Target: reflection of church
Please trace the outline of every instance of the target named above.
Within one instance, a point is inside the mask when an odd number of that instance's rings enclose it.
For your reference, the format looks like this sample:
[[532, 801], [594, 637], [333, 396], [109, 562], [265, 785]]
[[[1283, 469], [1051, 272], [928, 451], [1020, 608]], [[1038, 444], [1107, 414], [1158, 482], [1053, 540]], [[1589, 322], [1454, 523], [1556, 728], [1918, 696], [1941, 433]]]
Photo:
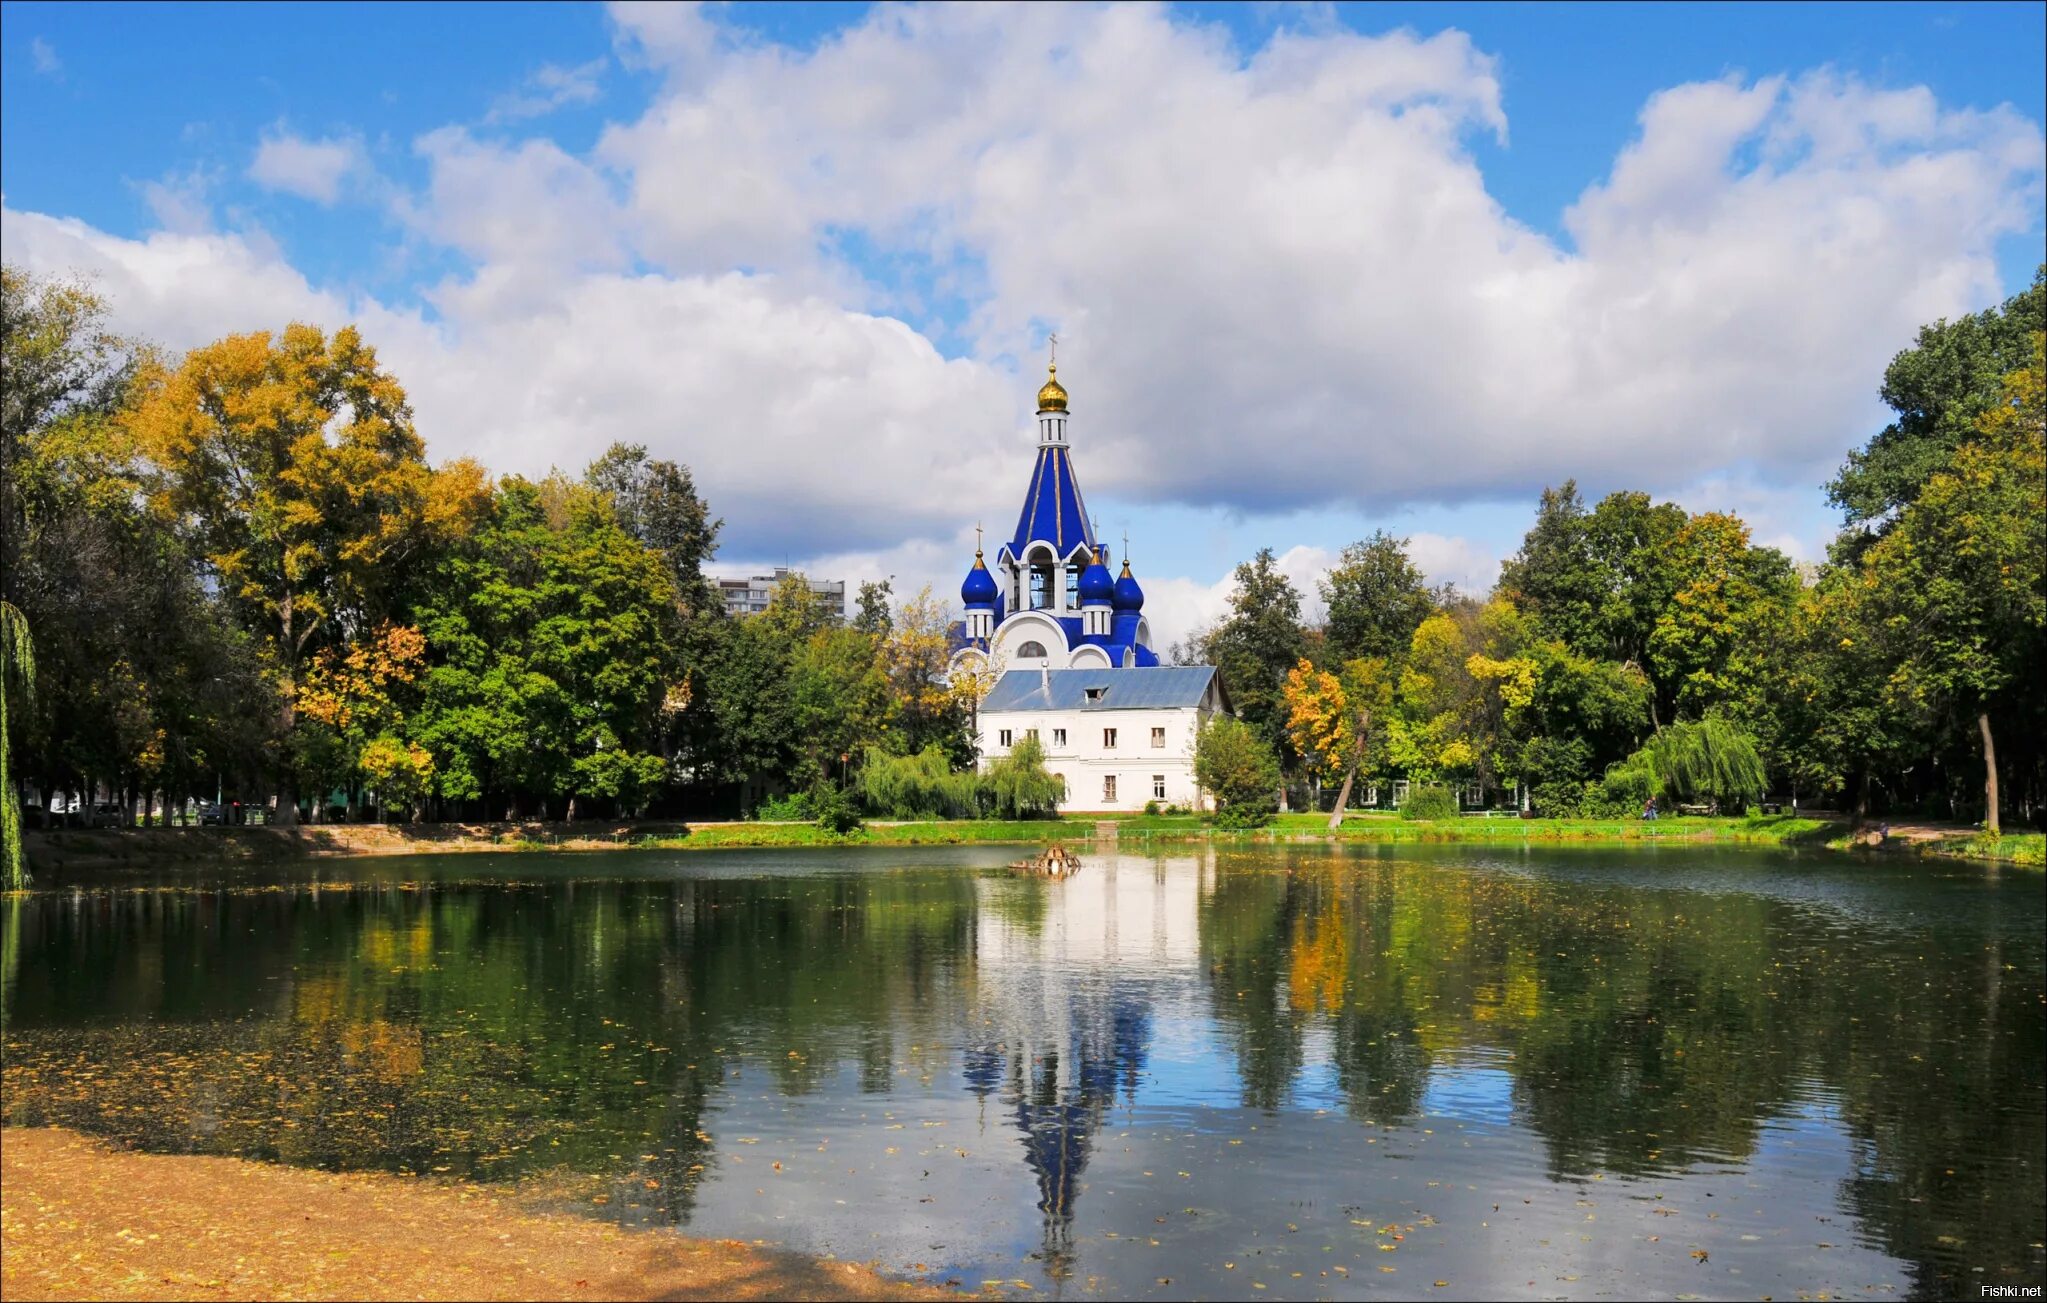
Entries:
[[[1016, 922], [985, 898], [979, 908], [976, 946], [985, 980], [983, 1017], [993, 1025], [994, 1038], [964, 1051], [962, 1075], [973, 1094], [1011, 1104], [1026, 1163], [1037, 1181], [1045, 1258], [1056, 1273], [1068, 1263], [1073, 1215], [1096, 1139], [1118, 1097], [1134, 1100], [1155, 1032], [1149, 980], [1167, 977], [1167, 970], [1198, 967], [1199, 897], [1204, 884], [1213, 882], [1213, 865], [1135, 863], [1106, 854], [1068, 881], [988, 880], [985, 890], [1043, 892], [1044, 913], [1032, 923]], [[1121, 974], [1104, 983], [1075, 984], [1062, 975], [1080, 971]]]

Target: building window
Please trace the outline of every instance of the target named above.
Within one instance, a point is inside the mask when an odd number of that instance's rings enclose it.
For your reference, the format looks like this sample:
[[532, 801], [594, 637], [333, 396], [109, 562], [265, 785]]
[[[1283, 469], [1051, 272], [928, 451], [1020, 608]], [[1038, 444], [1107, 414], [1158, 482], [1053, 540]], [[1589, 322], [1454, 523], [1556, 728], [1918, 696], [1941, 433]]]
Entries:
[[1084, 693], [1087, 701], [1092, 702], [1099, 702], [1102, 698], [1104, 693], [1104, 689], [1100, 687], [1089, 687], [1084, 689]]
[[1103, 733], [1103, 748], [1109, 750], [1116, 749], [1118, 730], [1114, 728], [1104, 728]]
[[1115, 775], [1105, 775], [1103, 781], [1103, 799], [1105, 803], [1114, 803], [1117, 799], [1117, 779]]
[[1166, 780], [1164, 775], [1155, 773], [1152, 777], [1152, 795], [1154, 799], [1164, 800], [1166, 796]]
[[1165, 748], [1166, 740], [1166, 729], [1162, 727], [1152, 727], [1151, 732], [1151, 747], [1159, 749]]
[[1047, 654], [1045, 647], [1037, 641], [1027, 641], [1018, 646], [1017, 653], [1018, 658], [1044, 658]]
[[1077, 591], [1079, 578], [1082, 572], [1082, 566], [1073, 562], [1066, 567], [1066, 594], [1065, 607], [1069, 610], [1079, 610], [1079, 603]]
[[1067, 743], [1067, 731], [1063, 728], [1055, 728], [1053, 731], [1053, 746], [1056, 748], [1064, 748]]
[[1037, 728], [1033, 727], [1025, 730], [1027, 737], [1032, 740], [1037, 740], [1040, 731]]
[[1001, 729], [998, 734], [998, 744], [1002, 747], [1006, 748], [1012, 746], [1013, 734], [1011, 729]]

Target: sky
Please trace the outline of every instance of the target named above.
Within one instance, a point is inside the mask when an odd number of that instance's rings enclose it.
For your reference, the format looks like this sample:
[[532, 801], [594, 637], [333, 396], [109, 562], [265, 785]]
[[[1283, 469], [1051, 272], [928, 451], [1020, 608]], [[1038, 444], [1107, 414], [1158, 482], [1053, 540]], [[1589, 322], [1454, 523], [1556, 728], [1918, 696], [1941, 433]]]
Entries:
[[36, 273], [89, 277], [112, 301], [117, 327], [173, 350], [294, 321], [359, 326], [410, 395], [431, 457], [474, 456], [501, 473], [576, 469], [615, 440], [688, 464], [724, 526], [717, 570], [745, 574], [774, 563], [956, 595], [980, 524], [1006, 537], [1026, 491], [1048, 335], [1057, 332], [1077, 471], [1102, 535], [1132, 558], [1161, 645], [1218, 616], [1236, 563], [1269, 546], [1317, 612], [1315, 581], [1346, 544], [1382, 528], [1404, 537], [1430, 578], [1483, 592], [1521, 539], [1541, 489], [1573, 477], [1589, 497], [1626, 487], [1748, 519], [1758, 540], [1815, 559], [1837, 523], [1821, 486], [1887, 417], [1877, 393], [1883, 367], [1925, 321], [1988, 307], [2026, 286], [2042, 258], [2047, 8], [2037, 4], [1731, 5], [390, 5], [300, 6], [0, 3], [0, 253]]

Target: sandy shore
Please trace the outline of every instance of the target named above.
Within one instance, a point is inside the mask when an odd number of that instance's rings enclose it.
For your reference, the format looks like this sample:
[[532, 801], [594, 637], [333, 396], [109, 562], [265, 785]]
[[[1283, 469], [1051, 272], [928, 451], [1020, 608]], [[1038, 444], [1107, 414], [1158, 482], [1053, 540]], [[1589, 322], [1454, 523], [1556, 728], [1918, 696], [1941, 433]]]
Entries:
[[883, 1278], [870, 1269], [656, 1231], [632, 1231], [566, 1214], [534, 1214], [491, 1188], [431, 1184], [383, 1174], [331, 1174], [226, 1158], [150, 1155], [122, 1151], [63, 1128], [0, 1129], [0, 1295], [9, 1300], [93, 1299], [930, 1299], [951, 1295]]

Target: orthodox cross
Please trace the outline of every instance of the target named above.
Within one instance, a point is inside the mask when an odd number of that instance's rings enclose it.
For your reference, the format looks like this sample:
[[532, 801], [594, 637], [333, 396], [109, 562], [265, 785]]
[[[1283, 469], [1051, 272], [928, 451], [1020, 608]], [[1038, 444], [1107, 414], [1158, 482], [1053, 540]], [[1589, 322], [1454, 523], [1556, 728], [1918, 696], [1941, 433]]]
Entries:
[[1056, 333], [1050, 333], [1048, 339], [1050, 352], [1049, 361], [1050, 365], [1056, 368], [1056, 353], [1057, 337]]

